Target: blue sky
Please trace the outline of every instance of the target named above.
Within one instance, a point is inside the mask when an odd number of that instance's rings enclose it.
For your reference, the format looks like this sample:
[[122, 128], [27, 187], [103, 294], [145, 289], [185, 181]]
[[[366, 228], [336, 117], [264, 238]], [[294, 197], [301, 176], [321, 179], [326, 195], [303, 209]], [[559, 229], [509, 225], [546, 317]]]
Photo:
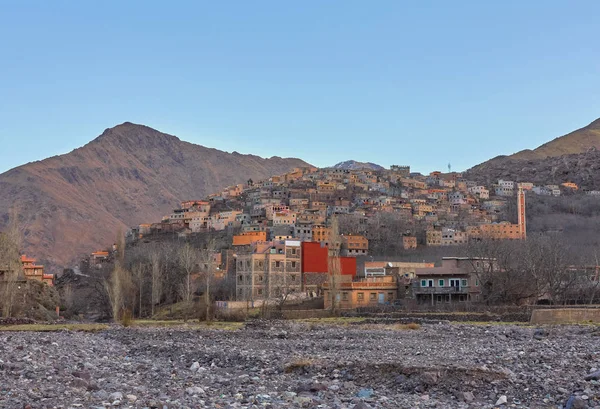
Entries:
[[600, 118], [600, 2], [595, 0], [570, 2], [549, 0], [511, 1], [231, 1], [51, 1], [7, 0], [0, 2], [0, 172], [21, 164], [70, 151], [97, 137], [104, 129], [126, 121], [145, 124], [194, 143], [225, 150], [269, 156], [296, 156], [321, 167], [349, 159], [377, 162], [383, 165], [408, 164], [418, 171], [444, 170], [450, 161], [454, 170], [462, 170], [497, 155], [534, 147]]

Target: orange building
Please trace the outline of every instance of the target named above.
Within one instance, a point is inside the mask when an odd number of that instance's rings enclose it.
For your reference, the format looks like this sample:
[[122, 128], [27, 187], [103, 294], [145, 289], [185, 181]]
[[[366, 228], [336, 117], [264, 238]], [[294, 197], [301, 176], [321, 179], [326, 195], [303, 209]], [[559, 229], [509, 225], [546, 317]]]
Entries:
[[313, 241], [323, 243], [325, 243], [325, 245], [328, 245], [330, 241], [331, 235], [331, 228], [323, 225], [313, 225], [312, 231], [313, 237]]
[[574, 190], [578, 190], [579, 189], [578, 185], [572, 182], [564, 182], [566, 183], [562, 183], [561, 186]]
[[53, 274], [44, 274], [44, 266], [35, 264], [37, 259], [29, 258], [25, 255], [21, 255], [21, 260], [25, 277], [29, 280], [34, 280], [46, 283], [50, 286], [53, 286], [54, 280]]
[[236, 246], [250, 245], [256, 242], [267, 242], [267, 233], [264, 231], [251, 231], [249, 232], [245, 232], [238, 235], [233, 236], [233, 245]]
[[[352, 309], [360, 307], [373, 306], [393, 303], [398, 297], [398, 287], [396, 278], [392, 276], [372, 277], [367, 278], [356, 281], [350, 281], [346, 275], [342, 277], [346, 277], [340, 284], [337, 300], [340, 309]], [[331, 308], [332, 297], [329, 288], [329, 283], [325, 282], [323, 286], [324, 290], [324, 295], [325, 309]]]
[[522, 238], [520, 226], [518, 224], [514, 224], [507, 222], [501, 222], [499, 223], [483, 224], [469, 230], [471, 237], [469, 238], [481, 239], [502, 240], [506, 239], [517, 240]]
[[417, 238], [413, 236], [403, 236], [402, 241], [403, 239], [403, 247], [405, 250], [416, 249], [417, 247]]
[[351, 235], [342, 235], [342, 254], [346, 256], [352, 256], [367, 255], [368, 253], [369, 243], [367, 238], [361, 235], [349, 234]]

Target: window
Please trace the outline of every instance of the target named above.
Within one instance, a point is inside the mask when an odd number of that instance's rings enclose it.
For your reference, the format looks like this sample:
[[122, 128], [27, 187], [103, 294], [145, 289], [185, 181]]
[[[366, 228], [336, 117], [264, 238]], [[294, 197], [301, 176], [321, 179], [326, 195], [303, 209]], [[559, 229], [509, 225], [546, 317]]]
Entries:
[[393, 300], [394, 296], [393, 292], [388, 292], [387, 296], [387, 300], [391, 302]]
[[280, 261], [275, 261], [275, 268], [279, 268], [280, 266]]
[[348, 293], [346, 292], [342, 292], [342, 300], [344, 301], [348, 301]]
[[261, 275], [258, 276], [258, 281], [261, 282], [263, 281], [264, 277]]
[[467, 287], [468, 285], [468, 281], [466, 279], [462, 279], [461, 282], [461, 286], [463, 287]]
[[438, 302], [442, 302], [442, 295], [437, 295], [436, 297], [436, 301]]
[[239, 282], [243, 282], [243, 276], [241, 275], [239, 275], [238, 280]]
[[296, 255], [296, 250], [294, 247], [291, 251], [292, 256], [293, 255]]
[[445, 280], [443, 279], [439, 279], [438, 282], [438, 286], [440, 287], [444, 287], [445, 285]]
[[364, 293], [360, 292], [357, 295], [358, 302], [359, 301], [363, 301], [364, 299]]
[[478, 286], [479, 286], [479, 282], [480, 281], [476, 280], [475, 285]]
[[257, 292], [258, 295], [262, 295], [263, 293], [263, 289], [258, 289]]
[[427, 280], [421, 280], [421, 287], [427, 287]]
[[291, 266], [292, 268], [296, 268], [296, 263], [294, 260], [292, 263], [291, 261]]
[[370, 297], [369, 297], [371, 301], [375, 301], [377, 298], [377, 294], [375, 293], [370, 293]]
[[435, 280], [431, 279], [429, 280], [428, 281], [428, 287], [433, 287], [434, 285], [434, 281]]
[[291, 275], [291, 281], [295, 282], [296, 280], [296, 275]]

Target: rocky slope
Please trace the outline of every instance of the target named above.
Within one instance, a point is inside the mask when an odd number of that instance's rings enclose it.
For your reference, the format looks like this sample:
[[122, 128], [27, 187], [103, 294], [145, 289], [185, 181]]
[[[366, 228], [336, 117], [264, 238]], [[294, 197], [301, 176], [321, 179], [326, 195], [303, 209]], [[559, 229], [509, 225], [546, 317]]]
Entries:
[[533, 150], [524, 150], [509, 156], [499, 156], [474, 167], [465, 172], [466, 177], [485, 183], [494, 182], [501, 178], [518, 181], [527, 181], [546, 184], [551, 183], [557, 184], [569, 181], [578, 183], [589, 189], [600, 189], [600, 153], [600, 118], [587, 126], [553, 140]]
[[332, 167], [336, 169], [355, 170], [365, 169], [378, 170], [384, 170], [384, 167], [374, 163], [368, 162], [360, 162], [353, 160], [347, 160], [349, 161], [340, 162]]
[[14, 206], [18, 209], [24, 236], [24, 250], [47, 262], [63, 265], [77, 255], [112, 243], [118, 231], [140, 223], [156, 221], [169, 212], [181, 200], [198, 199], [232, 184], [245, 182], [250, 178], [257, 180], [276, 175], [307, 164], [299, 159], [275, 157], [264, 159], [257, 156], [229, 153], [192, 144], [145, 126], [125, 123], [104, 131], [97, 139], [67, 154], [20, 166], [0, 175], [0, 230], [8, 219], [8, 210]]
[[183, 328], [143, 329], [113, 329], [100, 333], [0, 333], [0, 408], [73, 408], [77, 407], [94, 408], [112, 407], [131, 408], [325, 408], [333, 409], [406, 408], [571, 408], [600, 408], [600, 339], [598, 330], [588, 326], [564, 326], [544, 330], [508, 325], [427, 324], [416, 330], [404, 330], [382, 325], [352, 325], [344, 326], [260, 321], [236, 331]]
[[533, 159], [525, 160], [508, 157], [498, 158], [485, 162], [468, 170], [464, 175], [467, 179], [477, 181], [488, 186], [500, 179], [511, 180], [519, 182], [532, 182], [536, 184], [559, 184], [565, 182], [576, 182], [579, 186], [592, 190], [600, 190], [600, 151], [591, 148], [586, 153], [564, 155], [557, 157], [547, 157], [543, 159]]
[[578, 129], [568, 134], [556, 138], [548, 143], [544, 144], [533, 150], [524, 150], [510, 156], [511, 159], [525, 160], [538, 159], [543, 159], [549, 157], [558, 157], [563, 155], [583, 153], [591, 148], [600, 149], [600, 118], [582, 128]]

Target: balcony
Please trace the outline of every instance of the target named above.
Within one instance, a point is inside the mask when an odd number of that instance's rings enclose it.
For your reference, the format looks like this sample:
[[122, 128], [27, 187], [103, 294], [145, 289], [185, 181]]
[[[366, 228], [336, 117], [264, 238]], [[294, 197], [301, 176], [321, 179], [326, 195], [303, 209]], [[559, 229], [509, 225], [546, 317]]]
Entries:
[[413, 294], [469, 294], [469, 286], [459, 287], [451, 287], [447, 286], [443, 287], [429, 287], [413, 286]]

